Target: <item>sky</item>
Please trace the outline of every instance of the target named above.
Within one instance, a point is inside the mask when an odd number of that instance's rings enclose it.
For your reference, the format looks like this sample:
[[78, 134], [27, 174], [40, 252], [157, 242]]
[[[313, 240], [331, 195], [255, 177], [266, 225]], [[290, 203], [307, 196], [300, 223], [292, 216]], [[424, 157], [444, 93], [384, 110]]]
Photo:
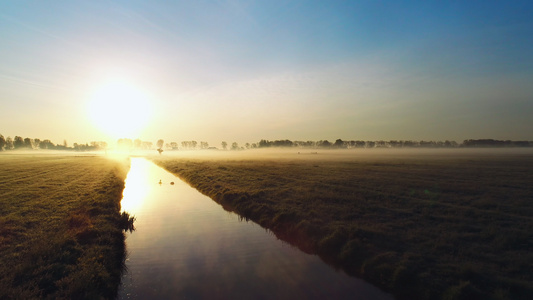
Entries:
[[52, 140], [56, 143], [81, 143], [104, 140], [112, 142], [119, 138], [138, 138], [149, 141], [207, 141], [216, 147], [221, 142], [257, 142], [261, 139], [320, 140], [455, 140], [486, 138], [520, 140], [533, 140], [533, 1], [296, 1], [21, 1], [0, 1], [0, 134]]

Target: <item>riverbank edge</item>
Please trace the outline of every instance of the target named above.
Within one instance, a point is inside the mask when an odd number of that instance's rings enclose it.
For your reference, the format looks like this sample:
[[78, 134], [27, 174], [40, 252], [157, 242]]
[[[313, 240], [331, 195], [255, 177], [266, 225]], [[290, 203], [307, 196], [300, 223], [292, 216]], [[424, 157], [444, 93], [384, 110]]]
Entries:
[[[25, 227], [17, 227], [18, 220], [9, 215], [0, 220], [6, 226], [1, 234], [18, 244], [12, 247], [7, 244], [8, 252], [4, 252], [5, 256], [14, 257], [11, 269], [1, 273], [5, 276], [0, 285], [0, 298], [13, 299], [39, 298], [44, 299], [113, 299], [117, 297], [122, 277], [125, 271], [126, 248], [125, 241], [125, 230], [131, 228], [129, 215], [120, 212], [120, 203], [125, 185], [125, 180], [130, 167], [129, 159], [110, 159], [112, 164], [105, 173], [100, 175], [101, 183], [94, 191], [80, 191], [80, 198], [56, 202], [46, 213], [48, 217], [57, 220], [52, 223], [44, 222], [39, 228], [38, 236]], [[35, 195], [34, 199], [39, 199], [41, 195]], [[29, 206], [36, 205], [29, 202]]]
[[[522, 186], [531, 175], [524, 167], [525, 161], [500, 157], [492, 163], [495, 158], [481, 157], [478, 163], [456, 158], [443, 160], [432, 158], [422, 162], [417, 159], [400, 161], [381, 158], [346, 166], [347, 161], [335, 160], [254, 159], [248, 160], [162, 157], [151, 159], [221, 205], [226, 210], [236, 212], [244, 219], [251, 220], [274, 233], [277, 237], [309, 253], [317, 254], [326, 262], [352, 275], [365, 280], [401, 299], [531, 299], [533, 292], [525, 267], [531, 255], [527, 253], [528, 234], [526, 217], [528, 188], [516, 190], [501, 187], [499, 178], [505, 178], [508, 186]], [[475, 204], [469, 202], [473, 191], [499, 199], [511, 198], [505, 203], [511, 205], [491, 211], [486, 202]], [[451, 211], [447, 205], [436, 206], [434, 195], [426, 187], [436, 180], [449, 190], [439, 198], [444, 202], [451, 200], [458, 206]], [[496, 224], [498, 230], [482, 235], [472, 235], [472, 224]], [[455, 179], [464, 179], [466, 183], [479, 174], [480, 170], [486, 171], [478, 184], [457, 185]], [[435, 243], [440, 235], [451, 233], [450, 240], [455, 243]], [[498, 263], [503, 268], [515, 267], [518, 272], [523, 272], [520, 277], [506, 270], [496, 269]], [[393, 207], [418, 210], [406, 215]], [[490, 259], [493, 255], [502, 255], [496, 260], [475, 260], [479, 256]], [[491, 243], [489, 239], [509, 241], [505, 244]], [[358, 196], [358, 204], [354, 208], [354, 191]], [[446, 254], [448, 250], [470, 252]], [[387, 183], [387, 193], [382, 193], [384, 181]], [[420, 213], [431, 212], [422, 219]], [[346, 171], [357, 176], [345, 176]], [[341, 189], [345, 185], [356, 189]], [[507, 230], [506, 224], [516, 224]], [[443, 223], [434, 223], [438, 217]], [[462, 176], [459, 172], [466, 172], [466, 177]], [[490, 201], [486, 197], [475, 198]], [[433, 174], [438, 169], [440, 176]], [[503, 175], [496, 170], [505, 171]]]
[[[105, 192], [101, 202], [94, 201], [90, 204], [83, 206], [77, 211], [86, 212], [88, 217], [94, 219], [94, 228], [79, 231], [76, 237], [79, 243], [86, 243], [87, 247], [94, 249], [93, 259], [86, 262], [90, 264], [95, 262], [104, 267], [105, 272], [94, 272], [95, 267], [81, 264], [81, 268], [88, 267], [88, 270], [79, 270], [82, 276], [77, 283], [74, 283], [73, 287], [83, 282], [82, 286], [78, 289], [74, 289], [65, 296], [70, 299], [117, 299], [123, 275], [127, 272], [126, 261], [127, 255], [125, 231], [134, 231], [133, 223], [135, 218], [126, 212], [121, 212], [121, 202], [126, 178], [130, 168], [130, 158], [119, 160], [115, 159], [119, 165], [108, 174], [110, 185], [102, 188]], [[86, 252], [92, 252], [89, 248]], [[71, 215], [69, 220], [73, 220]]]
[[[346, 237], [342, 228], [332, 230], [325, 226], [317, 226], [308, 220], [301, 218], [296, 214], [292, 214], [277, 210], [271, 205], [264, 201], [265, 194], [235, 191], [212, 184], [200, 173], [188, 172], [181, 168], [174, 168], [165, 164], [166, 160], [150, 159], [156, 164], [177, 176], [191, 186], [221, 205], [225, 210], [236, 213], [244, 219], [252, 221], [274, 233], [277, 238], [288, 243], [309, 254], [316, 254], [325, 262], [334, 268], [342, 270], [351, 276], [360, 278], [393, 295], [395, 299], [437, 299], [445, 291], [439, 290], [429, 290], [415, 280], [410, 280], [415, 277], [402, 265], [394, 266], [393, 278], [384, 278], [379, 266], [384, 263], [393, 263], [398, 258], [394, 257], [387, 257], [387, 253], [383, 254], [370, 247], [366, 247], [363, 243], [346, 243]], [[382, 260], [368, 263], [370, 259], [381, 256]], [[378, 266], [377, 270], [371, 267]]]

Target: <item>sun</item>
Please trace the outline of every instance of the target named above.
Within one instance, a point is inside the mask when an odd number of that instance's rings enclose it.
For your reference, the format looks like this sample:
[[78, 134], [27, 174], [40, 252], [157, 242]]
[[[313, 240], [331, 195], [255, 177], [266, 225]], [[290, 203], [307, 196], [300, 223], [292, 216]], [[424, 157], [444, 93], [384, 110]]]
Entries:
[[149, 98], [145, 92], [137, 86], [127, 82], [115, 80], [104, 84], [95, 90], [90, 97], [88, 103], [87, 112], [90, 119], [94, 126], [104, 133], [113, 138], [134, 138], [139, 136], [142, 131], [147, 125], [151, 117], [152, 109]]

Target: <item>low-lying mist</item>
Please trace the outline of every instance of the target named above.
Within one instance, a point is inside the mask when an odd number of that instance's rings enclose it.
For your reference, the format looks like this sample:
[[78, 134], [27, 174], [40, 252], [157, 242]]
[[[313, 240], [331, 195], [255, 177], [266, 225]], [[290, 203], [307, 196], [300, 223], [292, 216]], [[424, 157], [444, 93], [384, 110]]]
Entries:
[[384, 159], [388, 160], [409, 158], [413, 159], [436, 158], [452, 158], [469, 157], [473, 158], [481, 156], [533, 155], [533, 149], [529, 148], [482, 148], [438, 149], [344, 149], [337, 150], [323, 149], [275, 148], [263, 149], [239, 150], [236, 151], [227, 150], [188, 150], [166, 151], [159, 155], [155, 150], [147, 151], [132, 151], [131, 154], [134, 155], [163, 158], [211, 159], [232, 160], [275, 160], [279, 159], [300, 160], [362, 160]]
[[160, 154], [155, 150], [119, 150], [115, 149], [92, 151], [37, 150], [13, 150], [0, 152], [0, 156], [23, 155], [39, 156], [43, 155], [62, 156], [104, 156], [113, 157], [136, 156], [152, 158], [191, 159], [239, 160], [359, 160], [379, 160], [412, 159], [421, 160], [429, 158], [433, 159], [489, 157], [533, 155], [533, 148], [442, 148], [438, 149], [404, 148], [368, 148], [346, 149], [270, 148], [264, 149], [232, 150], [165, 150]]

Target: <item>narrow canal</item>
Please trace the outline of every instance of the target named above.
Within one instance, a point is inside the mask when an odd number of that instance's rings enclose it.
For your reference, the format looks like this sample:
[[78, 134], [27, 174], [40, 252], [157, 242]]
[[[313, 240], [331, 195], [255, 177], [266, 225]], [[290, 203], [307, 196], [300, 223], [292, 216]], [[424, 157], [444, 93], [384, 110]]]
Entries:
[[211, 199], [191, 187], [169, 172], [142, 158], [132, 158], [130, 171], [127, 178], [121, 208], [136, 217], [136, 231], [127, 234], [127, 271], [123, 277], [118, 299], [394, 299], [389, 295], [364, 281], [335, 270], [323, 262], [316, 256], [306, 254], [286, 243], [279, 240], [271, 233], [252, 222], [242, 221], [238, 215], [226, 211]]

